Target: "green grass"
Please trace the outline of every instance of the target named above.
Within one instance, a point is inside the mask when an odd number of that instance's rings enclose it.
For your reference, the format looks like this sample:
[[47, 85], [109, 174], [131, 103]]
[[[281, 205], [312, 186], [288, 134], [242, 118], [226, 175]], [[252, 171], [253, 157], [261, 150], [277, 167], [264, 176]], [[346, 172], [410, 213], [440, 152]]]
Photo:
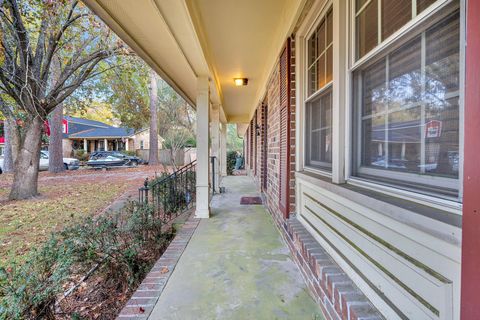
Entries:
[[[73, 178], [68, 182], [63, 182], [54, 185], [40, 186], [40, 196], [34, 199], [8, 202], [0, 202], [0, 266], [11, 260], [20, 261], [27, 252], [47, 239], [51, 232], [63, 229], [65, 226], [82, 221], [85, 217], [94, 215], [100, 212], [115, 199], [126, 191], [128, 186], [126, 182], [114, 181], [93, 181], [75, 182]], [[8, 194], [9, 189], [0, 187], [0, 198], [4, 199]]]

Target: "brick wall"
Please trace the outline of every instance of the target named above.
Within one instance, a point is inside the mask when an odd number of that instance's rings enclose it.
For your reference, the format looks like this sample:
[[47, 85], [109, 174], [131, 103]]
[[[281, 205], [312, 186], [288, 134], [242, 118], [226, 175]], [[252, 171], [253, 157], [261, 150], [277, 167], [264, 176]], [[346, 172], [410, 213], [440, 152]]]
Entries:
[[295, 39], [292, 35], [290, 46], [291, 53], [290, 62], [290, 128], [290, 183], [289, 181], [290, 189], [290, 213], [295, 213], [295, 177], [296, 157], [295, 153], [296, 149], [296, 109], [295, 68], [296, 55], [295, 54]]

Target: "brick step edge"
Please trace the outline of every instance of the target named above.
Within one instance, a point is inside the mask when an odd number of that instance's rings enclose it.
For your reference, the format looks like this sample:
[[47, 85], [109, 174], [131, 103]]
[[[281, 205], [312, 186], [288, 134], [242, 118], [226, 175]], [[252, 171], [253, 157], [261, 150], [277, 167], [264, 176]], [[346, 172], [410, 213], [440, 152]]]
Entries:
[[119, 320], [124, 320], [135, 319], [139, 320], [148, 319], [165, 287], [179, 260], [195, 231], [201, 219], [194, 217], [194, 210], [191, 210], [189, 217], [177, 232], [174, 238], [160, 258], [155, 264], [127, 303], [116, 318]]
[[385, 318], [373, 305], [368, 299], [319, 243], [293, 215], [285, 222], [281, 217], [271, 213], [275, 222], [288, 246], [292, 257], [299, 268], [308, 287], [310, 293], [322, 310], [326, 320], [383, 320]]

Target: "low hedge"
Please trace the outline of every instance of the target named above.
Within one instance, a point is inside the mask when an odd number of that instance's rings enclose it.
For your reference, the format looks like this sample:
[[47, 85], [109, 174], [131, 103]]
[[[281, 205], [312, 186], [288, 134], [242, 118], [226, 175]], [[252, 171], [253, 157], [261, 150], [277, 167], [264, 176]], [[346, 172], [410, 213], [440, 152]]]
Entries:
[[55, 317], [55, 306], [63, 290], [65, 283], [75, 275], [83, 275], [94, 266], [99, 264], [98, 272], [102, 272], [104, 278], [117, 283], [125, 289], [134, 287], [140, 283], [152, 262], [146, 261], [143, 254], [152, 250], [160, 250], [171, 237], [172, 233], [162, 233], [162, 222], [153, 216], [153, 211], [150, 206], [131, 201], [119, 212], [106, 214], [97, 219], [87, 219], [84, 223], [65, 229], [60, 232], [52, 234], [50, 238], [42, 247], [32, 251], [24, 264], [11, 263], [6, 267], [0, 268], [0, 319], [34, 319], [45, 318], [50, 319]]

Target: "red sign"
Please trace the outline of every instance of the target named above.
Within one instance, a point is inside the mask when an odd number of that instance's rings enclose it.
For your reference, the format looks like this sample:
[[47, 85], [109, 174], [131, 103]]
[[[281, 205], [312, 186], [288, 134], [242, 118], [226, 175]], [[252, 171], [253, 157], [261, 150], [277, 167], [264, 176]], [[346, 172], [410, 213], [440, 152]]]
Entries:
[[442, 124], [442, 122], [438, 120], [432, 120], [427, 123], [426, 124], [425, 133], [425, 137], [428, 138], [437, 138], [441, 136]]
[[[65, 119], [63, 119], [62, 122], [62, 131], [64, 134], [68, 134], [68, 121]], [[47, 136], [50, 136], [50, 128], [48, 120], [46, 120], [44, 124], [45, 126], [45, 132]]]

